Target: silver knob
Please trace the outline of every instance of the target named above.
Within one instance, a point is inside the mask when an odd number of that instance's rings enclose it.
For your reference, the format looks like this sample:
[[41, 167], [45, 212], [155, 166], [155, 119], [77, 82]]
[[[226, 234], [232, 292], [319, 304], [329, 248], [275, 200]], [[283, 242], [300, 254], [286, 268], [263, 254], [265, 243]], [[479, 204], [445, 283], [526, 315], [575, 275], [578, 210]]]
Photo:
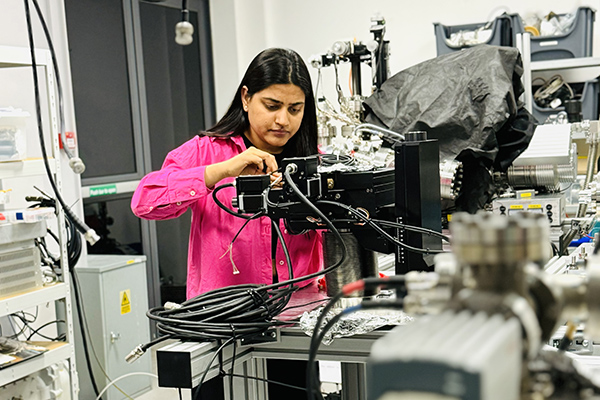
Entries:
[[111, 332], [110, 335], [110, 339], [111, 343], [113, 343], [117, 340], [120, 339], [120, 333]]

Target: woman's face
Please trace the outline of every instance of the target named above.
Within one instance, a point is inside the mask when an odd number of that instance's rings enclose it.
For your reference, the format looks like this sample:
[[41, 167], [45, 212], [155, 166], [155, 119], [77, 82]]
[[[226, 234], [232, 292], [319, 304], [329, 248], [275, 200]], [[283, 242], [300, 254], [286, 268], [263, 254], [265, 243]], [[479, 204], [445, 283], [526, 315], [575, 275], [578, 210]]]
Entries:
[[249, 128], [246, 134], [249, 140], [259, 149], [273, 154], [281, 153], [285, 145], [297, 132], [304, 116], [305, 95], [301, 88], [293, 84], [275, 84], [250, 96], [246, 85], [242, 89], [242, 100], [244, 109], [248, 114]]

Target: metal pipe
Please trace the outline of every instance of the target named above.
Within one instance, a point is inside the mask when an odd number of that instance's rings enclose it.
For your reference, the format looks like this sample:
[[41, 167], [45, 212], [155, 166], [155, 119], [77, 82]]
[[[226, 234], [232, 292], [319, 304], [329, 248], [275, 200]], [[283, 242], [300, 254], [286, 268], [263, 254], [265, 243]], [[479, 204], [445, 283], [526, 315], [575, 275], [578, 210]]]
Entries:
[[375, 130], [379, 133], [397, 140], [405, 141], [405, 136], [393, 131], [376, 125], [367, 123], [363, 123], [355, 127], [353, 133], [354, 134], [360, 131], [364, 131]]
[[[594, 167], [596, 162], [597, 154], [598, 143], [595, 137], [593, 137], [590, 145], [590, 149], [588, 154], [587, 167], [586, 174], [584, 182], [583, 189], [586, 189], [591, 181], [593, 175]], [[561, 254], [565, 254], [565, 251], [579, 230], [571, 228], [565, 235], [561, 241], [560, 246], [560, 250]], [[587, 211], [588, 205], [587, 203], [580, 203], [577, 214], [577, 218], [581, 218], [585, 217]]]
[[359, 57], [356, 56], [351, 58], [351, 65], [352, 73], [351, 71], [352, 76], [351, 80], [352, 84], [352, 94], [355, 96], [362, 96], [361, 79], [362, 81], [361, 74], [361, 63]]
[[[587, 163], [587, 167], [586, 174], [584, 182], [583, 189], [587, 188], [593, 177], [594, 167], [596, 163], [598, 142], [594, 139], [590, 145]], [[581, 203], [578, 210], [577, 217], [580, 218], [584, 217], [587, 211], [588, 203]]]

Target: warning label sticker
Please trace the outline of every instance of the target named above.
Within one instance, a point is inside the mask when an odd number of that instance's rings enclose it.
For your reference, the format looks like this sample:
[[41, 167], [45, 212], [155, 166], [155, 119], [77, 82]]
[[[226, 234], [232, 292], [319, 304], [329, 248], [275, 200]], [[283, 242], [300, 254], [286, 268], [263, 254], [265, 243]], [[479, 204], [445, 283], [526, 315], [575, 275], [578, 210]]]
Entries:
[[122, 291], [121, 290], [120, 295], [121, 313], [122, 315], [131, 312], [131, 303], [130, 290], [128, 289], [126, 290]]

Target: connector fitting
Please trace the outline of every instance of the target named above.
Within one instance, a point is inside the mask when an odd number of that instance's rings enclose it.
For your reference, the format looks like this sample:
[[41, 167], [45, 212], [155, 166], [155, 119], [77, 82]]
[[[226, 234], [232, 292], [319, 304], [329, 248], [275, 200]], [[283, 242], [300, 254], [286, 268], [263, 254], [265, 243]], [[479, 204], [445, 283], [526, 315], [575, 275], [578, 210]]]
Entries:
[[180, 304], [173, 302], [166, 302], [164, 305], [165, 310], [172, 310], [179, 309], [182, 307], [181, 304]]
[[87, 242], [91, 245], [93, 245], [100, 240], [100, 238], [93, 229], [89, 229], [89, 230], [85, 232], [84, 237]]
[[125, 361], [128, 363], [132, 363], [141, 357], [145, 352], [142, 348], [141, 344], [136, 347], [125, 357]]
[[81, 158], [77, 157], [73, 157], [69, 159], [69, 166], [73, 171], [73, 172], [77, 174], [81, 174], [85, 171], [86, 167]]
[[294, 163], [289, 163], [286, 168], [290, 175], [298, 172], [298, 166]]

